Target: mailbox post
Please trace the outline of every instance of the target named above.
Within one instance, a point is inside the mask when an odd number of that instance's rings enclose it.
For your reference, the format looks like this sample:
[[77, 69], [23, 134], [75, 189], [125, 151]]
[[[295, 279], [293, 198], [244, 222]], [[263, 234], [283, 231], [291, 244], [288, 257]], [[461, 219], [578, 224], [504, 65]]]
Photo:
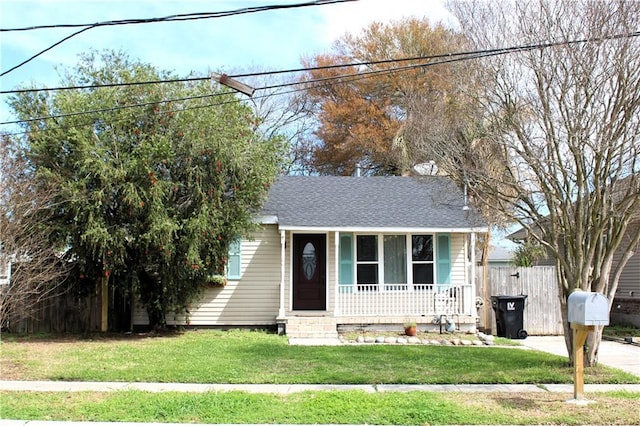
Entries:
[[574, 377], [574, 399], [568, 402], [584, 403], [584, 360], [584, 347], [588, 334], [594, 331], [596, 326], [605, 326], [609, 324], [609, 311], [608, 302], [605, 296], [599, 293], [579, 291], [574, 291], [567, 299], [568, 318], [573, 334], [573, 343]]

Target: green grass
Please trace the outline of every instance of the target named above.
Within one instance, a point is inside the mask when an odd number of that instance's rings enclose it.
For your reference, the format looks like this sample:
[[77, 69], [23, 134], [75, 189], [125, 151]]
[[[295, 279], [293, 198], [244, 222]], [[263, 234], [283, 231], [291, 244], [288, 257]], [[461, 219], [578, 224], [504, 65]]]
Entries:
[[[90, 341], [74, 336], [42, 336], [16, 337], [3, 335], [0, 345], [1, 378], [24, 380], [57, 380], [210, 383], [440, 383], [572, 383], [572, 371], [564, 357], [512, 347], [445, 347], [414, 345], [346, 345], [334, 347], [311, 347], [289, 346], [285, 338], [261, 332], [206, 330], [161, 336], [127, 335], [97, 335]], [[135, 422], [287, 424], [387, 424], [408, 425], [443, 424], [640, 424], [640, 415], [636, 406], [640, 393], [615, 392], [586, 396], [597, 401], [584, 408], [566, 404], [569, 395], [546, 392], [525, 394], [499, 393], [366, 392], [360, 391], [306, 392], [288, 395], [252, 394], [242, 392], [196, 393], [119, 391], [115, 392], [0, 392], [1, 419]], [[585, 369], [585, 383], [640, 383], [640, 378], [614, 369], [597, 367]]]
[[381, 424], [412, 425], [437, 424], [640, 424], [640, 413], [636, 406], [640, 393], [624, 393], [588, 395], [595, 402], [584, 408], [566, 404], [567, 395], [547, 393], [514, 394], [506, 393], [439, 393], [421, 392], [369, 394], [361, 391], [307, 392], [288, 395], [252, 394], [238, 392], [191, 394], [167, 392], [157, 393], [134, 391], [123, 391], [110, 393], [64, 393], [8, 392], [0, 393], [2, 401], [2, 419], [87, 421], [189, 423], [304, 424]]
[[[135, 336], [98, 336], [93, 340], [82, 340], [73, 336], [62, 338], [15, 338], [3, 336], [0, 359], [4, 368], [0, 376], [11, 373], [13, 379], [32, 380], [146, 382], [302, 384], [307, 383], [334, 384], [451, 384], [572, 383], [573, 369], [568, 366], [566, 358], [540, 352], [515, 348], [487, 347], [444, 347], [420, 345], [352, 345], [317, 347], [288, 346], [286, 338], [261, 332], [202, 330], [155, 337]], [[640, 383], [640, 377], [602, 366], [585, 369], [585, 383]]]
[[640, 328], [636, 327], [633, 325], [618, 325], [614, 326], [608, 326], [604, 327], [603, 331], [603, 335], [605, 336], [622, 338], [625, 337], [640, 337]]

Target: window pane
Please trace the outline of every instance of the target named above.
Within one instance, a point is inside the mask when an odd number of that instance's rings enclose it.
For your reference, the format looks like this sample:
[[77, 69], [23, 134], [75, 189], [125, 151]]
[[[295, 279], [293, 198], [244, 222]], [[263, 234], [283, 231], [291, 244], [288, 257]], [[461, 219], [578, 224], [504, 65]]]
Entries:
[[302, 253], [302, 261], [303, 271], [305, 276], [307, 280], [311, 280], [315, 275], [317, 260], [316, 254], [316, 250], [312, 243], [308, 242], [305, 246]]
[[389, 235], [384, 237], [384, 282], [388, 284], [403, 284], [407, 282], [406, 253], [406, 238], [402, 235]]
[[431, 235], [412, 235], [412, 261], [433, 261], [433, 241]]
[[434, 284], [433, 273], [433, 264], [413, 264], [413, 282], [416, 284]]
[[354, 282], [353, 272], [354, 274], [353, 263], [352, 234], [344, 234], [340, 236], [339, 249], [340, 256], [339, 271], [339, 284], [353, 284]]
[[352, 261], [352, 242], [351, 244], [352, 239], [351, 235], [344, 235], [340, 237], [340, 242], [339, 246], [340, 256], [341, 261]]
[[235, 279], [241, 279], [241, 241], [238, 237], [230, 243], [226, 274], [228, 278]]
[[378, 284], [378, 271], [377, 264], [358, 264], [357, 267], [357, 284]]
[[241, 246], [241, 241], [239, 238], [235, 238], [230, 242], [229, 251], [230, 254], [240, 254]]
[[357, 236], [357, 261], [378, 261], [377, 246], [377, 236], [373, 235], [367, 235], [363, 236]]

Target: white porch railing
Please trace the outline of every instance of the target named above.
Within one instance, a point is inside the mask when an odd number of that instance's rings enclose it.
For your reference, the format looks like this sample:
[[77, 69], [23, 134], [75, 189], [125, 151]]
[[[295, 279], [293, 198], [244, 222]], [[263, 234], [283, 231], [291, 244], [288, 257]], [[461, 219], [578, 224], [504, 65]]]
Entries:
[[356, 284], [352, 285], [338, 285], [336, 316], [404, 316], [411, 317], [449, 314], [472, 315], [474, 299], [471, 285], [443, 285], [377, 284], [365, 285]]

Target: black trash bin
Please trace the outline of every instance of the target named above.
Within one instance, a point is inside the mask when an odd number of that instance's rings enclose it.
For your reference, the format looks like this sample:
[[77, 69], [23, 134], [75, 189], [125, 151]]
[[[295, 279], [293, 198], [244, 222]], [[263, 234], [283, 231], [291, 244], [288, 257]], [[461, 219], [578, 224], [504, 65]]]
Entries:
[[497, 336], [513, 339], [525, 339], [528, 335], [523, 326], [523, 316], [525, 301], [528, 295], [508, 296], [491, 296], [492, 306], [495, 313], [497, 332]]

